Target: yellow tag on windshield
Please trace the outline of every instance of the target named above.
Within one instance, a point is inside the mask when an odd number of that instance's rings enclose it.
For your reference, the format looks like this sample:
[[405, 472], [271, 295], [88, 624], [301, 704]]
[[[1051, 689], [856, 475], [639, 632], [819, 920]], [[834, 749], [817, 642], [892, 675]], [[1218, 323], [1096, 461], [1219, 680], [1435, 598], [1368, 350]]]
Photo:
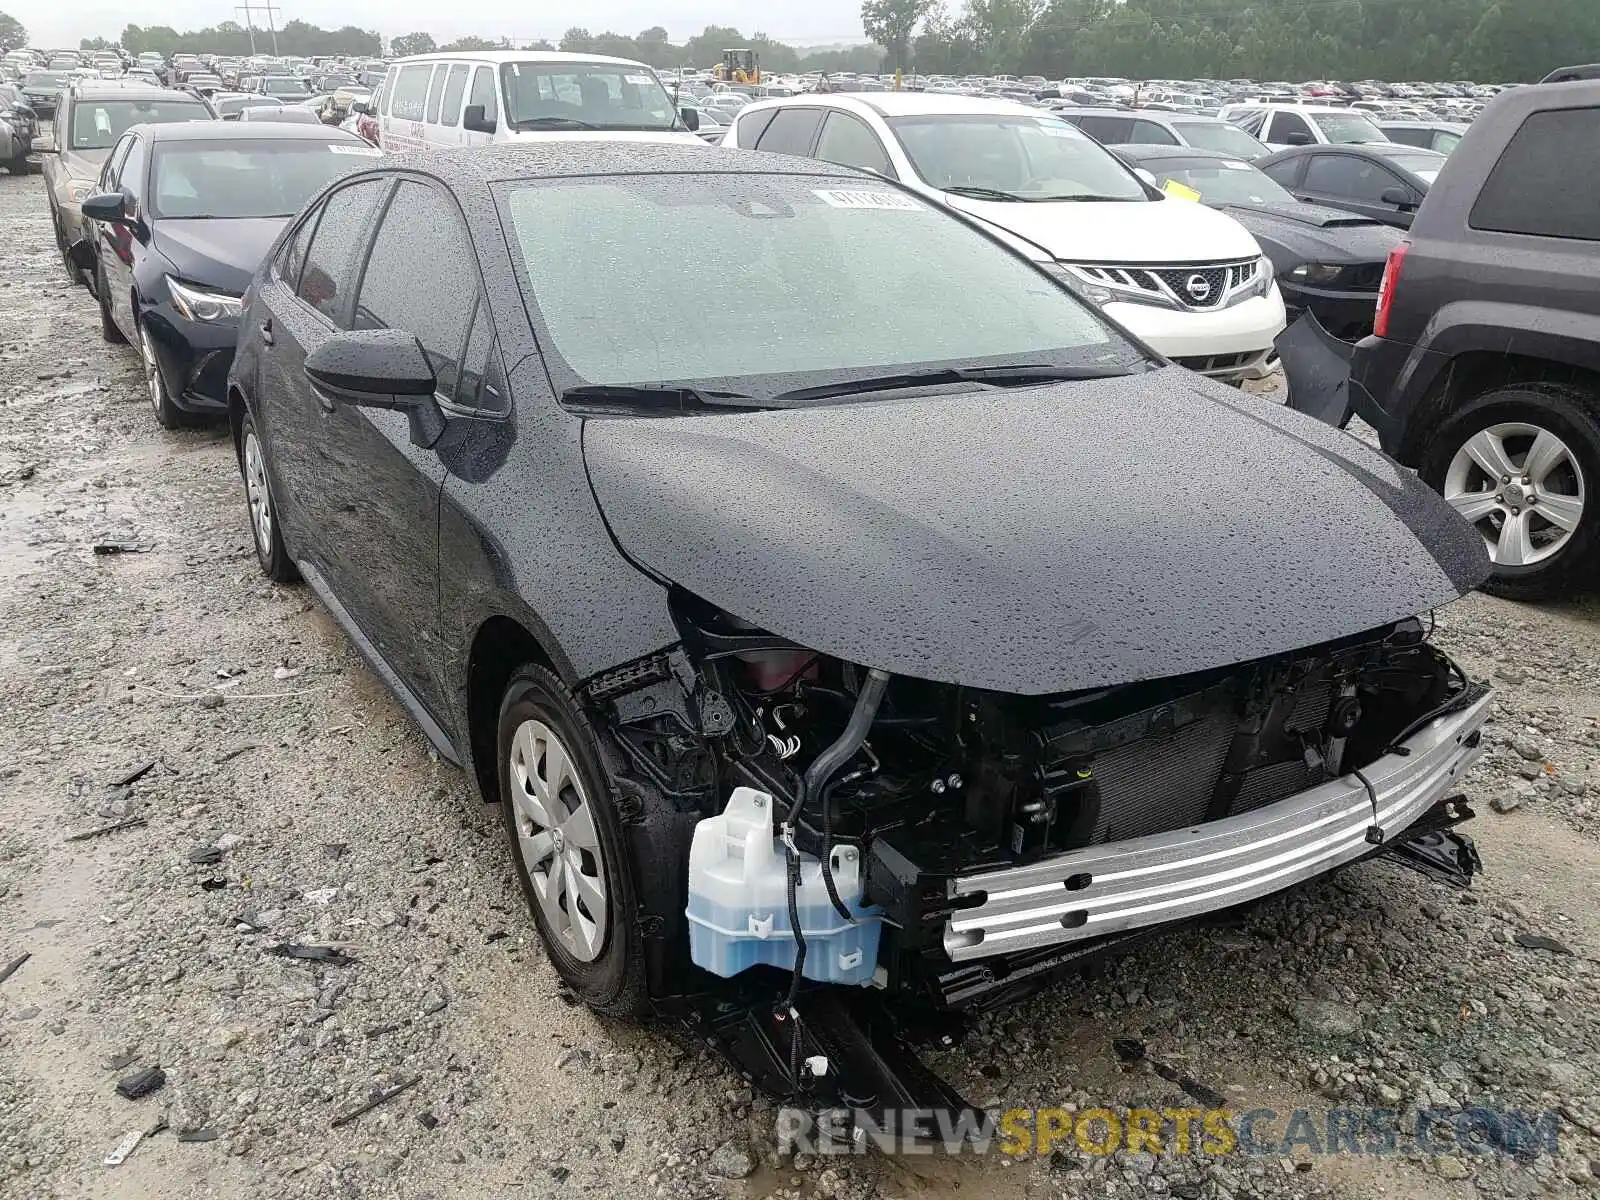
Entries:
[[1201, 192], [1170, 178], [1165, 181], [1162, 189], [1167, 195], [1180, 199], [1198, 202], [1203, 198]]

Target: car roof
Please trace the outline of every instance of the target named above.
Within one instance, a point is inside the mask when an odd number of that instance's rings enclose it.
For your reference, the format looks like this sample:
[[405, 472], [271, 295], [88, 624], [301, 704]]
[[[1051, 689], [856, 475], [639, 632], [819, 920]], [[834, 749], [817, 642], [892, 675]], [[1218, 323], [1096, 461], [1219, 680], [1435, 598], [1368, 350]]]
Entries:
[[956, 94], [903, 92], [851, 93], [808, 93], [757, 101], [748, 106], [745, 112], [777, 107], [822, 106], [869, 112], [884, 118], [926, 115], [973, 115], [992, 114], [1027, 115], [1042, 118], [1057, 116], [1059, 110], [1032, 107], [1012, 100], [989, 97], [973, 97]]
[[1159, 145], [1130, 144], [1116, 146], [1113, 151], [1120, 157], [1142, 161], [1155, 161], [1165, 159], [1206, 159], [1222, 161], [1244, 162], [1249, 161], [1235, 154], [1200, 147]]
[[394, 59], [390, 65], [403, 65], [444, 61], [469, 61], [496, 64], [523, 62], [586, 63], [633, 66], [651, 69], [637, 60], [610, 56], [552, 51], [531, 51], [498, 50], [494, 51], [440, 51]]
[[334, 140], [365, 145], [364, 141], [356, 135], [331, 126], [296, 123], [276, 123], [266, 122], [244, 124], [228, 121], [182, 121], [133, 126], [152, 142], [204, 141], [281, 139]]
[[81, 99], [180, 99], [192, 101], [197, 98], [190, 92], [148, 84], [138, 81], [114, 80], [83, 80], [71, 86], [72, 94]]
[[875, 181], [884, 187], [893, 187], [876, 175], [825, 161], [696, 143], [657, 143], [573, 138], [547, 142], [453, 148], [395, 154], [371, 165], [373, 170], [407, 170], [433, 176], [452, 188], [463, 190], [498, 182], [526, 179], [610, 176], [722, 174], [817, 176]]

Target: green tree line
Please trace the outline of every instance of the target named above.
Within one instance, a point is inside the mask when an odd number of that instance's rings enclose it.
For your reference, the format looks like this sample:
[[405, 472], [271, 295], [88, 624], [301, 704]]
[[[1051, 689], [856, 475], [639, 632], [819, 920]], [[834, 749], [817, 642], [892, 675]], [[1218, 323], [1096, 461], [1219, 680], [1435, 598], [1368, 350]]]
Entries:
[[864, 0], [862, 14], [865, 31], [886, 46], [891, 63], [928, 73], [996, 73], [1143, 78], [1250, 78], [1258, 81], [1328, 79], [1535, 81], [1559, 65], [1600, 60], [1600, 4], [1593, 0], [970, 0], [956, 13], [936, 0]]

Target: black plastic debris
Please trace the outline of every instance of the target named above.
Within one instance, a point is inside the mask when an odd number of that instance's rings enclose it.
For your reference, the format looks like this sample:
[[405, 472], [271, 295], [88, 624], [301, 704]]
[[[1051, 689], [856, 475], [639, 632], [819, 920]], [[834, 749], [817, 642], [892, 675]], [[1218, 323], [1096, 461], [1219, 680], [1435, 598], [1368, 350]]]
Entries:
[[1133, 1063], [1143, 1060], [1146, 1055], [1146, 1048], [1143, 1042], [1130, 1037], [1115, 1037], [1112, 1043], [1113, 1050], [1119, 1060], [1125, 1063]]
[[100, 556], [111, 556], [146, 552], [153, 549], [153, 543], [127, 538], [107, 538], [96, 541], [92, 547], [94, 554]]
[[1518, 932], [1514, 938], [1516, 944], [1525, 948], [1550, 952], [1559, 955], [1572, 955], [1573, 951], [1557, 939], [1547, 935]]
[[31, 952], [24, 952], [6, 964], [0, 971], [0, 982], [4, 982], [31, 958]]
[[487, 935], [485, 940], [487, 944], [492, 944], [507, 938], [511, 935], [505, 931], [495, 931]]
[[109, 784], [110, 788], [121, 788], [130, 786], [144, 777], [157, 765], [157, 760], [149, 760], [127, 772], [123, 775]]
[[317, 945], [305, 945], [294, 943], [280, 943], [266, 948], [266, 953], [276, 956], [305, 961], [323, 963], [334, 966], [343, 966], [355, 963], [355, 959], [332, 947]]
[[176, 1133], [176, 1141], [183, 1143], [200, 1143], [214, 1141], [219, 1137], [219, 1131], [212, 1127]]
[[364, 1104], [335, 1117], [331, 1123], [332, 1127], [337, 1128], [350, 1123], [366, 1113], [401, 1094], [422, 1081], [422, 1076], [417, 1076], [375, 1095]]
[[95, 838], [131, 828], [141, 827], [147, 824], [147, 818], [143, 816], [136, 816], [112, 824], [91, 829], [67, 836], [64, 840], [69, 843], [83, 841]]
[[201, 880], [200, 884], [201, 890], [210, 891], [221, 890], [228, 886], [226, 878], [208, 878]]
[[338, 842], [334, 843], [327, 843], [323, 845], [323, 850], [327, 857], [336, 860], [342, 858], [348, 849], [348, 843]]
[[417, 1120], [424, 1128], [431, 1131], [437, 1127], [440, 1123], [438, 1119], [431, 1112], [425, 1111], [417, 1115]]
[[367, 1028], [364, 1032], [364, 1036], [369, 1039], [375, 1038], [381, 1036], [397, 1031], [401, 1028], [401, 1024], [385, 1024]]
[[1227, 1102], [1227, 1098], [1220, 1092], [1164, 1063], [1152, 1061], [1152, 1069], [1162, 1078], [1177, 1085], [1185, 1094], [1213, 1108], [1223, 1107]]
[[117, 1093], [126, 1099], [132, 1100], [140, 1098], [160, 1089], [166, 1083], [166, 1075], [159, 1066], [147, 1068], [128, 1076], [119, 1081], [116, 1086]]
[[562, 1166], [557, 1166], [550, 1169], [550, 1175], [558, 1184], [563, 1183], [570, 1177], [571, 1173], [569, 1168]]
[[190, 863], [198, 865], [208, 865], [220, 862], [224, 855], [224, 851], [212, 845], [197, 848], [189, 852], [187, 858]]

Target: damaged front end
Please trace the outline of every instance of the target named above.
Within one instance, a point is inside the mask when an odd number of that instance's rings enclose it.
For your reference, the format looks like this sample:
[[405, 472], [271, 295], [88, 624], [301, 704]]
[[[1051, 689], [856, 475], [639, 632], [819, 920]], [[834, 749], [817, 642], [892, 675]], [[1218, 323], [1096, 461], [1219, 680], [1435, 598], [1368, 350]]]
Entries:
[[823, 1106], [961, 1108], [960, 1100], [904, 1051], [913, 1020], [942, 1037], [941, 1015], [997, 1006], [1160, 926], [1207, 917], [1379, 853], [1463, 884], [1477, 867], [1470, 841], [1450, 828], [1472, 815], [1460, 795], [1461, 775], [1476, 758], [1489, 700], [1409, 619], [1311, 648], [1172, 678], [1056, 695], [1012, 695], [863, 668], [770, 634], [677, 591], [681, 647], [592, 680], [586, 692], [630, 766], [694, 825], [684, 908], [692, 963], [658, 982], [658, 1002], [692, 1018], [700, 1031], [771, 1092]]

